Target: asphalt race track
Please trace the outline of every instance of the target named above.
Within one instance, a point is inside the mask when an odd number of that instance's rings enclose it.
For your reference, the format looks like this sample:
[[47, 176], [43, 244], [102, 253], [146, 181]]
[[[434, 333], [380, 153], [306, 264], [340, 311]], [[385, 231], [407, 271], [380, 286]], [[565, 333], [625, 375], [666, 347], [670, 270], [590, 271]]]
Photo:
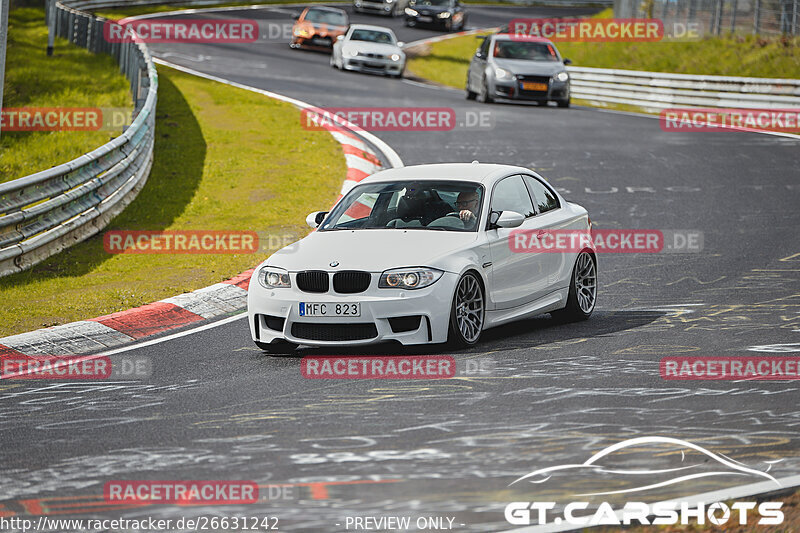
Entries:
[[[586, 207], [598, 227], [702, 231], [704, 247], [699, 253], [605, 254], [599, 257], [600, 287], [598, 309], [587, 323], [558, 325], [548, 315], [488, 331], [475, 349], [454, 353], [460, 374], [449, 380], [307, 380], [300, 375], [300, 356], [334, 352], [304, 349], [291, 358], [267, 357], [252, 344], [244, 318], [125, 352], [153, 358], [153, 378], [134, 382], [4, 382], [0, 410], [4, 499], [0, 510], [34, 514], [33, 507], [70, 516], [170, 517], [206, 515], [276, 516], [285, 531], [344, 531], [346, 517], [392, 515], [455, 517], [453, 528], [460, 531], [501, 531], [511, 528], [502, 515], [507, 502], [542, 499], [533, 486], [509, 483], [533, 469], [585, 461], [593, 450], [635, 436], [667, 436], [691, 441], [755, 468], [774, 460], [770, 473], [778, 479], [800, 474], [800, 392], [796, 381], [666, 381], [659, 376], [660, 358], [672, 355], [768, 355], [800, 351], [800, 179], [800, 139], [741, 132], [699, 133], [663, 132], [656, 119], [574, 106], [568, 109], [520, 104], [485, 105], [465, 100], [464, 92], [331, 69], [324, 53], [290, 50], [285, 40], [265, 40], [255, 44], [152, 44], [153, 55], [183, 66], [322, 106], [451, 107], [458, 117], [488, 111], [493, 128], [458, 127], [446, 132], [376, 132], [407, 164], [462, 161], [501, 162], [529, 167], [545, 175], [568, 199]], [[118, 507], [100, 505], [104, 482], [115, 479], [248, 479], [263, 485], [285, 485], [292, 490], [254, 505], [203, 507], [153, 505]], [[469, 27], [495, 27], [515, 17], [565, 14], [564, 10], [470, 7]], [[663, 500], [758, 481], [724, 475], [671, 486], [655, 495]], [[295, 6], [195, 15], [258, 19], [262, 27], [290, 23]], [[406, 43], [440, 34], [436, 31], [404, 28], [401, 21], [351, 13], [352, 21], [390, 25]], [[547, 496], [575, 495], [578, 483], [549, 485]], [[340, 353], [395, 354], [402, 349], [390, 346]], [[654, 464], [667, 465], [674, 457], [662, 456]], [[443, 353], [438, 348], [404, 352]]]

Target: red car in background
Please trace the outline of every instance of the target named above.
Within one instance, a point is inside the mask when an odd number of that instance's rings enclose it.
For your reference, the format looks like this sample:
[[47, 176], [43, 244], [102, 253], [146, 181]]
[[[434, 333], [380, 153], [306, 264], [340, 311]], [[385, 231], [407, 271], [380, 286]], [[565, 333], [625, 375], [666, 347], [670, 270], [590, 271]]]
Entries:
[[319, 6], [313, 6], [305, 9], [296, 20], [292, 30], [292, 39], [289, 47], [296, 48], [307, 48], [325, 50], [332, 50], [333, 44], [339, 35], [344, 35], [349, 25], [349, 19], [347, 13], [342, 9]]

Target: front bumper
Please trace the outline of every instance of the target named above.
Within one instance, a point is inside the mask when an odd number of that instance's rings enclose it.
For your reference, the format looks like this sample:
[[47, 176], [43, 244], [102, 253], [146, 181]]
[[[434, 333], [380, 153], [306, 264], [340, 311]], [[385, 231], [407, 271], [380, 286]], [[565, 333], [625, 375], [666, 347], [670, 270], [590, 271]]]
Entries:
[[570, 81], [549, 80], [547, 91], [528, 91], [522, 90], [520, 81], [515, 77], [509, 80], [494, 80], [493, 96], [497, 98], [543, 102], [569, 99], [570, 94]]
[[306, 37], [294, 36], [291, 41], [291, 46], [297, 48], [304, 48], [324, 50], [332, 50], [334, 40], [336, 39], [336, 35], [321, 35], [316, 34]]
[[[445, 272], [440, 279], [431, 286], [415, 290], [377, 289], [379, 273], [373, 273], [371, 285], [366, 291], [354, 294], [318, 293], [303, 292], [297, 288], [295, 273], [290, 273], [292, 288], [266, 289], [258, 283], [257, 272], [251, 280], [248, 292], [248, 319], [252, 340], [267, 343], [283, 340], [293, 343], [314, 346], [364, 345], [396, 340], [404, 345], [446, 342], [453, 296], [458, 278], [456, 274]], [[300, 302], [333, 304], [358, 302], [361, 307], [360, 317], [301, 317], [299, 309]], [[393, 331], [391, 319], [420, 316], [418, 327], [404, 331]], [[375, 333], [367, 338], [322, 340], [318, 337], [345, 336], [354, 330], [358, 333], [372, 329]], [[320, 330], [324, 330], [324, 335], [315, 335]]]
[[398, 75], [402, 73], [404, 66], [404, 61], [393, 61], [390, 59], [371, 58], [362, 56], [354, 56], [356, 57], [343, 58], [342, 63], [345, 70], [359, 71], [373, 73], [380, 73], [390, 75]]
[[415, 26], [425, 26], [430, 27], [445, 28], [447, 24], [447, 21], [451, 20], [452, 16], [448, 18], [440, 18], [435, 15], [429, 16], [410, 16], [406, 14], [405, 17], [405, 21], [406, 25]]

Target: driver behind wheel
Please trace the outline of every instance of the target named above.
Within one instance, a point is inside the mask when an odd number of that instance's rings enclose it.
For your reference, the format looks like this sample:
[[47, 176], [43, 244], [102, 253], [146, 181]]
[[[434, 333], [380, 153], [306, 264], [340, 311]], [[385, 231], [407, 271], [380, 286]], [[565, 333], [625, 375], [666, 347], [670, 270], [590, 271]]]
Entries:
[[470, 228], [477, 223], [477, 215], [479, 207], [479, 203], [477, 191], [462, 191], [458, 196], [455, 204], [459, 217], [464, 224], [465, 228]]

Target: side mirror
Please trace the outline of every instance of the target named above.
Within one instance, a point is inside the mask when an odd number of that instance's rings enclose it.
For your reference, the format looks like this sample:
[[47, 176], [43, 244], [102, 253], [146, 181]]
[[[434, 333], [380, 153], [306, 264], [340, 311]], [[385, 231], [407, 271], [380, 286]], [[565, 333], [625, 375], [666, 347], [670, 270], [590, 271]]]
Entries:
[[479, 50], [475, 52], [475, 57], [479, 59], [483, 58], [483, 55], [481, 51]]
[[328, 212], [320, 211], [316, 211], [318, 212], [313, 212], [309, 214], [306, 218], [306, 223], [309, 227], [313, 228], [317, 228], [323, 221]]
[[524, 216], [518, 212], [512, 211], [502, 211], [496, 221], [495, 225], [501, 228], [514, 228], [520, 226], [524, 221]]
[[344, 40], [344, 35], [338, 35], [336, 38], [337, 41], [341, 41]]
[[294, 14], [292, 18], [295, 20], [299, 20], [300, 16], [299, 14]]
[[401, 48], [405, 46], [405, 43], [402, 41], [398, 41], [397, 44], [398, 47]]
[[572, 61], [570, 59], [566, 58], [562, 60], [564, 65], [568, 65], [572, 64]]

